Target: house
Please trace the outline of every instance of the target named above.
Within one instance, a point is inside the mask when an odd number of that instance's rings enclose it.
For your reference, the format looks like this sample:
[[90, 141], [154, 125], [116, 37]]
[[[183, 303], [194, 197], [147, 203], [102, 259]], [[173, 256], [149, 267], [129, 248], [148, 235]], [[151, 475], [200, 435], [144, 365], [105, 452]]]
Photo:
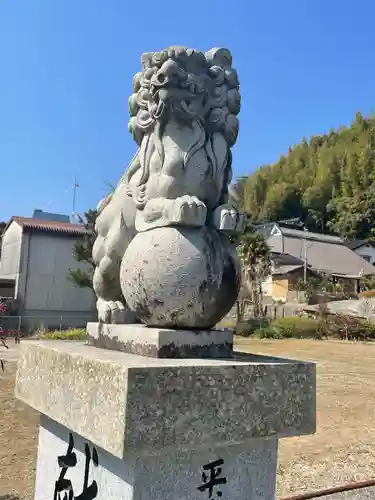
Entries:
[[85, 265], [78, 265], [73, 256], [73, 245], [87, 233], [87, 229], [81, 224], [73, 224], [59, 215], [53, 221], [53, 214], [48, 214], [43, 219], [43, 212], [34, 212], [34, 217], [12, 217], [3, 233], [1, 241], [0, 268], [0, 288], [15, 299], [18, 313], [29, 326], [41, 324], [46, 327], [69, 326], [82, 326], [96, 318], [95, 299], [93, 291], [87, 288], [78, 288], [67, 279], [69, 269], [79, 267], [85, 270]]
[[375, 265], [375, 243], [368, 240], [352, 240], [346, 242], [346, 245], [357, 254], [371, 264]]
[[297, 283], [304, 280], [306, 273], [306, 279], [317, 276], [317, 274], [309, 267], [304, 264], [303, 260], [294, 257], [288, 254], [278, 254], [271, 252], [271, 274], [263, 281], [262, 288], [264, 295], [269, 296], [278, 301], [284, 301], [298, 298], [297, 287], [298, 289]]
[[367, 275], [375, 275], [375, 267], [349, 248], [341, 237], [310, 232], [305, 229], [296, 229], [285, 224], [273, 223], [267, 223], [256, 227], [256, 231], [264, 236], [271, 250], [272, 272], [264, 284], [264, 293], [271, 296], [277, 300], [287, 300], [291, 291], [295, 290], [296, 282], [309, 276], [325, 275], [340, 283], [347, 289], [353, 292], [357, 291], [360, 278]]

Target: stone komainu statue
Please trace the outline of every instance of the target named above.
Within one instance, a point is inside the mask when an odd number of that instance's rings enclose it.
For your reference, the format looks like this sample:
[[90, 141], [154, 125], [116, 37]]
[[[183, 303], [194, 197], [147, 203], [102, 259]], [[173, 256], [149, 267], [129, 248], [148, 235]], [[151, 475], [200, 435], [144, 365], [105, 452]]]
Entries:
[[231, 149], [237, 138], [239, 126], [237, 115], [240, 109], [239, 83], [237, 73], [232, 67], [232, 58], [228, 49], [213, 49], [205, 53], [182, 47], [171, 47], [160, 52], [142, 54], [142, 71], [136, 74], [133, 81], [133, 93], [129, 100], [130, 121], [129, 129], [138, 146], [138, 150], [114, 192], [100, 203], [96, 227], [98, 236], [94, 245], [93, 256], [95, 263], [94, 288], [98, 298], [97, 305], [100, 322], [124, 323], [124, 313], [129, 307], [146, 325], [182, 328], [208, 328], [213, 326], [230, 310], [236, 299], [239, 287], [239, 275], [236, 253], [228, 238], [228, 233], [242, 230], [246, 219], [229, 203], [228, 188], [232, 178]]

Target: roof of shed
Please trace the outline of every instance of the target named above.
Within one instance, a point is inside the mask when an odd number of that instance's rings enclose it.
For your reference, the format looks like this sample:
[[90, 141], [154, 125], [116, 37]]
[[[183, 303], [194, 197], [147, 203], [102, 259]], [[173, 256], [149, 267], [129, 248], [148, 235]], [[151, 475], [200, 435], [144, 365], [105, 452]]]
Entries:
[[80, 224], [76, 224], [64, 222], [54, 221], [45, 220], [27, 217], [13, 216], [10, 220], [15, 222], [23, 228], [29, 230], [37, 232], [42, 232], [55, 233], [66, 234], [83, 235], [91, 233], [84, 225]]
[[283, 265], [276, 267], [275, 268], [272, 272], [272, 275], [284, 275], [302, 268], [305, 267], [301, 264], [299, 265]]
[[304, 260], [305, 254], [305, 244], [306, 246], [306, 256], [307, 264], [312, 270], [329, 273], [335, 275], [351, 277], [375, 274], [375, 267], [359, 256], [352, 250], [346, 246], [344, 242], [340, 237], [297, 230], [278, 226], [279, 234], [274, 234], [268, 237], [267, 240], [272, 252], [291, 255], [299, 259]]

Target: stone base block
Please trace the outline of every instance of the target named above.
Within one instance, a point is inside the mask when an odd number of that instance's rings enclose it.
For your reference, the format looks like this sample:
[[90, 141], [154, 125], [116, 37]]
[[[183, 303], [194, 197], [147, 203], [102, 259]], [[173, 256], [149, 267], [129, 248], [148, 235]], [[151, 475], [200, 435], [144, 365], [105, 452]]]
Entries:
[[20, 358], [16, 383], [16, 396], [40, 412], [94, 443], [120, 459], [128, 453], [135, 455], [150, 455], [166, 449], [240, 444], [256, 438], [275, 438], [313, 433], [315, 429], [315, 364], [298, 361], [235, 353], [231, 359], [158, 359], [95, 348], [79, 342], [59, 341], [23, 341], [20, 346]]
[[[175, 449], [152, 456], [140, 457], [130, 454], [122, 459], [115, 457], [104, 450], [46, 417], [42, 417], [40, 426], [36, 481], [35, 500], [50, 500], [54, 498], [56, 482], [61, 476], [63, 461], [72, 465], [66, 468], [63, 479], [66, 487], [70, 488], [75, 498], [82, 494], [82, 498], [102, 500], [199, 500], [220, 499], [241, 500], [248, 498], [254, 500], [273, 500], [275, 495], [277, 452], [277, 439], [250, 440], [246, 445], [224, 446], [208, 446], [198, 450]], [[60, 481], [59, 495], [63, 498], [66, 490], [61, 487], [65, 485]], [[71, 456], [67, 455], [70, 440]]]
[[177, 330], [158, 328], [153, 328], [142, 325], [87, 323], [87, 334], [89, 344], [98, 347], [151, 357], [164, 358], [226, 358], [231, 356], [233, 351], [233, 332], [229, 330], [218, 330], [196, 331]]

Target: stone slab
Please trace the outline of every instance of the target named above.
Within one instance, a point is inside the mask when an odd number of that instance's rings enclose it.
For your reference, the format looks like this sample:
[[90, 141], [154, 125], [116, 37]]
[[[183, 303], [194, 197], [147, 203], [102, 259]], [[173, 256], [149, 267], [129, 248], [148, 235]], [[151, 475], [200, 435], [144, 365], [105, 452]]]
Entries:
[[306, 362], [237, 353], [229, 360], [205, 359], [158, 359], [95, 348], [79, 342], [61, 341], [23, 341], [20, 346], [20, 357], [16, 382], [16, 396], [32, 407], [118, 457], [122, 458], [129, 450], [138, 455], [155, 453], [163, 449], [176, 447], [194, 449], [203, 448], [213, 444], [227, 446], [256, 438], [296, 436], [315, 432], [316, 407], [315, 384], [315, 364]]
[[161, 358], [182, 358], [187, 357], [200, 358], [204, 357], [211, 358], [226, 358], [231, 356], [233, 351], [233, 332], [229, 330], [214, 330], [198, 331], [176, 330], [160, 328], [153, 328], [137, 324], [116, 324], [88, 323], [86, 328], [89, 344], [98, 347], [146, 356]]
[[[64, 479], [71, 481], [74, 499], [84, 492], [84, 480], [87, 448], [93, 458], [95, 448], [97, 459], [96, 464], [92, 459], [89, 464], [87, 487], [96, 494], [95, 500], [205, 500], [210, 498], [232, 500], [242, 500], [246, 498], [268, 500], [275, 499], [276, 468], [277, 462], [277, 439], [253, 440], [245, 445], [225, 446], [209, 446], [200, 452], [175, 449], [167, 454], [162, 453], [155, 456], [136, 457], [130, 454], [121, 459], [115, 457], [75, 433], [72, 433], [73, 452], [76, 456], [76, 465], [67, 469]], [[50, 500], [54, 498], [55, 483], [61, 472], [57, 458], [66, 454], [68, 447], [70, 430], [42, 415], [39, 436], [35, 496], [35, 500]], [[210, 471], [204, 470], [204, 466], [218, 460], [222, 461], [221, 472], [216, 478], [227, 481], [223, 484], [213, 485], [211, 497], [208, 486]], [[202, 473], [206, 473], [206, 478], [202, 478]], [[83, 498], [95, 498], [91, 495]], [[65, 492], [60, 492], [62, 499]]]

